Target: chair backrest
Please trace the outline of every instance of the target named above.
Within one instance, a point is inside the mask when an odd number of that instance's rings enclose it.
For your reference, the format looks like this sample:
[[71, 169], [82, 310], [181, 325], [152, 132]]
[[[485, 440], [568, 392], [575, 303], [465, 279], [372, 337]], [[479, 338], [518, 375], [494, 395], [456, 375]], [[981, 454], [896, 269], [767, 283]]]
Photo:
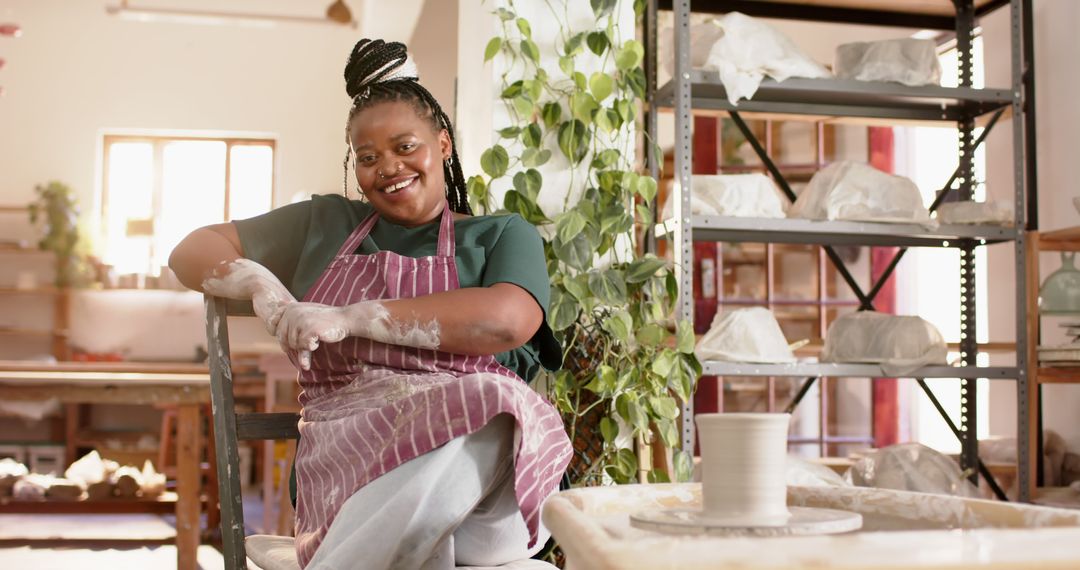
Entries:
[[253, 316], [250, 303], [238, 303], [206, 294], [204, 299], [211, 385], [211, 394], [217, 470], [221, 508], [221, 530], [226, 569], [245, 569], [247, 560], [244, 544], [243, 506], [240, 488], [238, 442], [242, 440], [297, 439], [299, 414], [290, 413], [255, 413], [235, 414], [233, 393], [233, 381], [228, 332], [227, 316]]

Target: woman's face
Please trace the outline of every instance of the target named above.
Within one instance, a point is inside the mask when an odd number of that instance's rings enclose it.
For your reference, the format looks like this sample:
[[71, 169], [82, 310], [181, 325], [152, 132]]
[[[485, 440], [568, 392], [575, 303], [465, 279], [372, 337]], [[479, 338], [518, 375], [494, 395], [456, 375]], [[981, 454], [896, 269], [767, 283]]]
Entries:
[[437, 218], [445, 202], [445, 185], [443, 161], [451, 156], [451, 142], [446, 130], [435, 131], [430, 121], [418, 115], [416, 109], [408, 102], [385, 102], [376, 104], [357, 113], [350, 124], [349, 137], [355, 160], [355, 172], [358, 184], [370, 203], [382, 217], [396, 224], [410, 227], [425, 224]]

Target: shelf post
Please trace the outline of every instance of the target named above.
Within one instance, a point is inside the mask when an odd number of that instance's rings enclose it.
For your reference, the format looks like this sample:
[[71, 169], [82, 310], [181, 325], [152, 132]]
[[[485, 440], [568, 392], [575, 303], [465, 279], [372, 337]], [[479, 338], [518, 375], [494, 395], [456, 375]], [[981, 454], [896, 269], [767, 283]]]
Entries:
[[[977, 366], [977, 357], [976, 286], [975, 256], [976, 242], [964, 239], [959, 246], [960, 262], [960, 356], [962, 366]], [[961, 469], [971, 470], [970, 480], [974, 484], [978, 484], [978, 473], [976, 469], [978, 462], [977, 408], [977, 378], [960, 378], [960, 389]], [[973, 33], [975, 25], [975, 13], [973, 0], [953, 0], [956, 7], [956, 23], [959, 81], [959, 87], [973, 88]], [[958, 123], [959, 173], [958, 199], [962, 201], [972, 201], [975, 183], [973, 154], [975, 121], [973, 117], [965, 115]]]
[[[1033, 477], [1039, 458], [1033, 456], [1033, 450], [1037, 449], [1039, 432], [1030, 428], [1039, 413], [1037, 394], [1038, 388], [1036, 375], [1031, 373], [1037, 364], [1034, 345], [1037, 341], [1038, 311], [1035, 300], [1038, 290], [1038, 234], [1022, 231], [1031, 224], [1037, 226], [1034, 213], [1027, 211], [1028, 183], [1034, 184], [1033, 174], [1028, 171], [1028, 161], [1034, 161], [1033, 149], [1025, 146], [1033, 136], [1033, 127], [1027, 115], [1034, 105], [1024, 74], [1034, 71], [1024, 65], [1031, 60], [1030, 2], [1026, 0], [1011, 0], [1010, 7], [1012, 94], [1012, 128], [1014, 205], [1014, 226], [1018, 231], [1014, 244], [1017, 363], [1017, 482], [1020, 502], [1030, 502], [1036, 483]], [[1028, 320], [1034, 318], [1034, 329]]]
[[[658, 23], [657, 0], [647, 0], [643, 33], [645, 58], [644, 65], [646, 80], [646, 106], [645, 115], [646, 135], [643, 141], [649, 175], [655, 180], [659, 182], [663, 157], [658, 146], [658, 110], [656, 101], [657, 81]], [[657, 252], [655, 231], [648, 229], [643, 232], [644, 239], [643, 248], [645, 252]], [[652, 212], [653, 221], [661, 218], [656, 196], [646, 207]]]
[[[676, 230], [674, 234], [674, 262], [679, 284], [677, 307], [678, 318], [693, 325], [693, 250], [691, 216], [691, 180], [692, 140], [690, 35], [690, 0], [675, 0], [673, 7], [674, 16], [675, 62], [674, 86], [675, 106], [675, 166], [674, 189], [676, 198], [673, 202], [673, 212]], [[693, 451], [695, 439], [692, 396], [682, 407], [682, 442], [684, 450]]]

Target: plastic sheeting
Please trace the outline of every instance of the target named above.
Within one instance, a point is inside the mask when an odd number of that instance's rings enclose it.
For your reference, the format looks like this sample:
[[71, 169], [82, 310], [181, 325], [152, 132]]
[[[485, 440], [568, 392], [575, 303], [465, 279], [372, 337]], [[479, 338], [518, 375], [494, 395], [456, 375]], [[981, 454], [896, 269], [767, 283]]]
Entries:
[[[759, 173], [729, 175], [693, 175], [691, 181], [691, 210], [693, 215], [711, 215], [741, 217], [774, 218], [785, 218], [785, 213], [779, 192], [771, 178]], [[673, 206], [674, 192], [668, 194], [663, 211], [663, 220], [673, 217]]]
[[790, 486], [811, 487], [849, 487], [853, 485], [827, 466], [806, 460], [790, 454], [786, 460], [786, 484]]
[[945, 365], [947, 356], [947, 346], [940, 332], [931, 324], [920, 317], [888, 315], [871, 311], [864, 311], [841, 316], [832, 323], [828, 329], [821, 358], [823, 362], [871, 363], [880, 364], [884, 373], [891, 375], [902, 375], [927, 365]]
[[929, 211], [923, 203], [919, 190], [913, 182], [905, 177], [888, 174], [863, 163], [847, 161], [841, 161], [830, 164], [816, 173], [788, 212], [789, 217], [817, 220], [839, 220], [908, 223], [916, 223], [929, 226], [937, 224], [929, 218]]
[[716, 315], [709, 330], [697, 343], [696, 354], [700, 359], [760, 363], [792, 363], [796, 360], [772, 312], [762, 306], [723, 312]]
[[704, 68], [718, 71], [730, 101], [735, 104], [742, 99], [751, 99], [766, 76], [781, 82], [789, 77], [822, 78], [831, 77], [830, 71], [803, 52], [786, 36], [763, 21], [755, 19], [738, 12], [731, 12], [712, 21], [723, 31], [721, 37], [713, 44]]
[[1013, 212], [1009, 204], [1002, 201], [989, 201], [987, 202], [954, 202], [941, 204], [936, 212], [938, 221], [943, 224], [980, 224], [1013, 225]]
[[[710, 19], [705, 22], [692, 25], [690, 29], [690, 65], [692, 69], [704, 69], [713, 46], [723, 34], [723, 30]], [[660, 60], [668, 74], [674, 75], [674, 36], [672, 28], [668, 27], [661, 31], [659, 40]]]
[[839, 45], [836, 51], [833, 71], [838, 78], [865, 81], [895, 82], [911, 86], [940, 85], [942, 70], [938, 59], [936, 43], [932, 40], [904, 38], [870, 42], [856, 42]]
[[955, 461], [937, 451], [917, 443], [903, 443], [879, 449], [856, 461], [844, 477], [856, 486], [976, 498], [980, 496], [976, 487], [969, 482], [966, 475]]

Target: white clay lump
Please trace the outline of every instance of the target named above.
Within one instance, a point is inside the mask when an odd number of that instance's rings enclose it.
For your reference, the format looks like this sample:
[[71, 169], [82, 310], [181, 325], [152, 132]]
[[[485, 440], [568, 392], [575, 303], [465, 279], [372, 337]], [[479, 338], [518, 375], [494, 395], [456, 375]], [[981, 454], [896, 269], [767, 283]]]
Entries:
[[946, 365], [947, 347], [941, 334], [931, 323], [917, 316], [898, 316], [869, 311], [863, 311], [841, 316], [829, 326], [821, 358], [822, 362], [847, 363], [867, 363], [880, 364], [884, 373], [892, 375], [902, 375], [928, 365]]
[[788, 212], [788, 217], [815, 220], [836, 220], [901, 223], [915, 223], [928, 226], [934, 225], [917, 186], [909, 179], [883, 172], [863, 163], [848, 161], [840, 161], [831, 164], [816, 173]]
[[[758, 173], [727, 175], [693, 175], [691, 181], [691, 215], [704, 215], [763, 218], [784, 218], [785, 214], [783, 202], [775, 183], [766, 175]], [[669, 193], [663, 211], [663, 219], [670, 219], [673, 215], [673, 207], [674, 193]]]
[[1007, 202], [999, 201], [975, 202], [962, 201], [941, 204], [936, 211], [937, 220], [943, 224], [978, 224], [1013, 225], [1013, 211]]
[[935, 41], [910, 38], [896, 39], [868, 42], [856, 42], [839, 45], [836, 51], [833, 70], [838, 78], [865, 81], [893, 82], [911, 86], [940, 85], [942, 71], [937, 53], [937, 46]]
[[696, 355], [703, 360], [716, 360], [738, 362], [765, 363], [794, 363], [796, 359], [774, 315], [770, 310], [760, 307], [754, 307], [723, 312], [716, 315], [708, 332], [698, 341]]
[[799, 48], [785, 35], [762, 20], [755, 19], [738, 12], [731, 12], [712, 21], [723, 31], [721, 37], [713, 44], [704, 67], [708, 70], [716, 70], [731, 102], [735, 105], [741, 99], [751, 99], [766, 76], [780, 82], [792, 77], [809, 78], [827, 78], [832, 76], [824, 66], [814, 60]]

